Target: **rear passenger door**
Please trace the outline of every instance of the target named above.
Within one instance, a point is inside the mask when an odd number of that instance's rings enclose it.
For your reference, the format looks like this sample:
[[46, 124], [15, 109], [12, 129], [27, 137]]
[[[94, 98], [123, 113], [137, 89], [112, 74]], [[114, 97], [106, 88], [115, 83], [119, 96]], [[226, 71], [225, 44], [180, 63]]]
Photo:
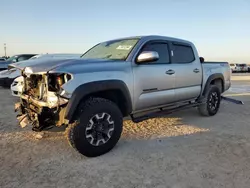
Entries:
[[173, 42], [171, 44], [171, 56], [173, 68], [175, 71], [175, 90], [176, 100], [181, 101], [193, 99], [199, 96], [200, 95], [202, 80], [202, 69], [201, 65], [200, 60], [195, 58], [195, 53], [191, 45], [185, 43]]

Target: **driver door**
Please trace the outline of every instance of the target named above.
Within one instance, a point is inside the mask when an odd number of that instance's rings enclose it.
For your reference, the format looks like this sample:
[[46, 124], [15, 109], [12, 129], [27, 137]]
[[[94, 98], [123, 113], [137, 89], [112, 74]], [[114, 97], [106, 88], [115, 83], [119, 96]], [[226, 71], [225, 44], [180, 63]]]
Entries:
[[168, 41], [164, 41], [160, 40], [161, 41], [151, 41], [145, 44], [140, 51], [138, 55], [144, 51], [154, 51], [159, 54], [159, 58], [157, 61], [144, 63], [135, 63], [133, 67], [134, 81], [134, 110], [137, 111], [143, 110], [160, 106], [161, 105], [165, 105], [169, 103], [175, 102], [175, 73], [173, 69], [173, 65], [170, 62], [170, 54], [169, 45]]

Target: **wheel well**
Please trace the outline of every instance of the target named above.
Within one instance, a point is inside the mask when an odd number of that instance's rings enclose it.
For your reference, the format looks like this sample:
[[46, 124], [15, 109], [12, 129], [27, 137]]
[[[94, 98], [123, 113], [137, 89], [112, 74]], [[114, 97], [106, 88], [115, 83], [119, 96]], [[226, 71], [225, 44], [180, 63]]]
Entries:
[[211, 85], [215, 85], [219, 88], [221, 93], [225, 90], [224, 89], [223, 80], [221, 78], [217, 78], [217, 79], [212, 80], [210, 84]]
[[127, 102], [125, 97], [122, 91], [118, 89], [112, 89], [114, 90], [109, 90], [101, 91], [93, 93], [92, 93], [84, 97], [81, 101], [81, 102], [88, 99], [88, 98], [93, 97], [97, 97], [104, 98], [113, 102], [118, 106], [122, 113], [124, 117], [128, 115], [130, 113], [129, 111]]

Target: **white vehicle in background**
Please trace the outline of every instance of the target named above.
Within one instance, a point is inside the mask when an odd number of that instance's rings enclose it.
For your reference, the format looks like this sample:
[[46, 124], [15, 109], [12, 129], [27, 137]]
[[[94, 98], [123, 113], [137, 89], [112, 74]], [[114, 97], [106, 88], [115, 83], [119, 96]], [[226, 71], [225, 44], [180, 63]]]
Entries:
[[240, 70], [240, 72], [248, 72], [248, 68], [247, 64], [239, 64]]
[[250, 72], [250, 64], [247, 64], [248, 71], [246, 72]]
[[20, 76], [16, 78], [11, 85], [11, 92], [12, 96], [19, 97], [22, 92], [23, 88], [24, 80], [23, 76]]
[[241, 70], [240, 66], [238, 65], [240, 64], [236, 64], [232, 63], [230, 64], [231, 72], [235, 73], [233, 72], [240, 72]]
[[235, 72], [236, 70], [236, 64], [231, 63], [230, 66], [231, 72]]
[[[19, 69], [13, 68], [4, 72], [4, 74], [8, 74], [8, 79], [10, 79], [11, 85], [10, 84], [11, 94], [14, 96], [19, 97], [21, 92], [22, 92], [23, 86], [23, 78]], [[41, 54], [35, 56], [28, 60], [31, 61], [38, 61], [46, 59], [72, 59], [81, 58], [79, 57], [83, 54]], [[9, 73], [6, 73], [7, 72]]]

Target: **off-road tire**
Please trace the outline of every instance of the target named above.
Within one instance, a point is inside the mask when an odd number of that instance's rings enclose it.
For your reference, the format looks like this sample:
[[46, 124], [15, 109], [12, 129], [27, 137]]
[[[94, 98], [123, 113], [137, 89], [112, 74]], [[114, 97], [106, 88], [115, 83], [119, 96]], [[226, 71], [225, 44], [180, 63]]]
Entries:
[[[199, 113], [203, 116], [214, 116], [218, 112], [220, 105], [221, 97], [220, 88], [218, 86], [214, 85], [210, 85], [209, 89], [206, 92], [205, 96], [205, 100], [206, 102], [198, 107], [198, 109]], [[215, 92], [218, 97], [217, 105], [216, 105], [215, 109], [212, 109], [210, 105], [209, 106], [210, 101], [209, 101], [211, 97], [211, 95], [215, 94]]]
[[[96, 157], [104, 154], [110, 151], [116, 145], [120, 138], [122, 132], [123, 124], [123, 116], [120, 110], [116, 104], [109, 100], [102, 98], [90, 98], [79, 105], [78, 111], [78, 115], [77, 119], [74, 123], [69, 125], [66, 129], [66, 136], [68, 140], [70, 145], [76, 150], [83, 155], [89, 157]], [[114, 123], [114, 129], [111, 136], [107, 142], [101, 145], [97, 146], [92, 145], [88, 140], [86, 134], [86, 129], [89, 123], [90, 119], [98, 113], [106, 113], [110, 115]]]

